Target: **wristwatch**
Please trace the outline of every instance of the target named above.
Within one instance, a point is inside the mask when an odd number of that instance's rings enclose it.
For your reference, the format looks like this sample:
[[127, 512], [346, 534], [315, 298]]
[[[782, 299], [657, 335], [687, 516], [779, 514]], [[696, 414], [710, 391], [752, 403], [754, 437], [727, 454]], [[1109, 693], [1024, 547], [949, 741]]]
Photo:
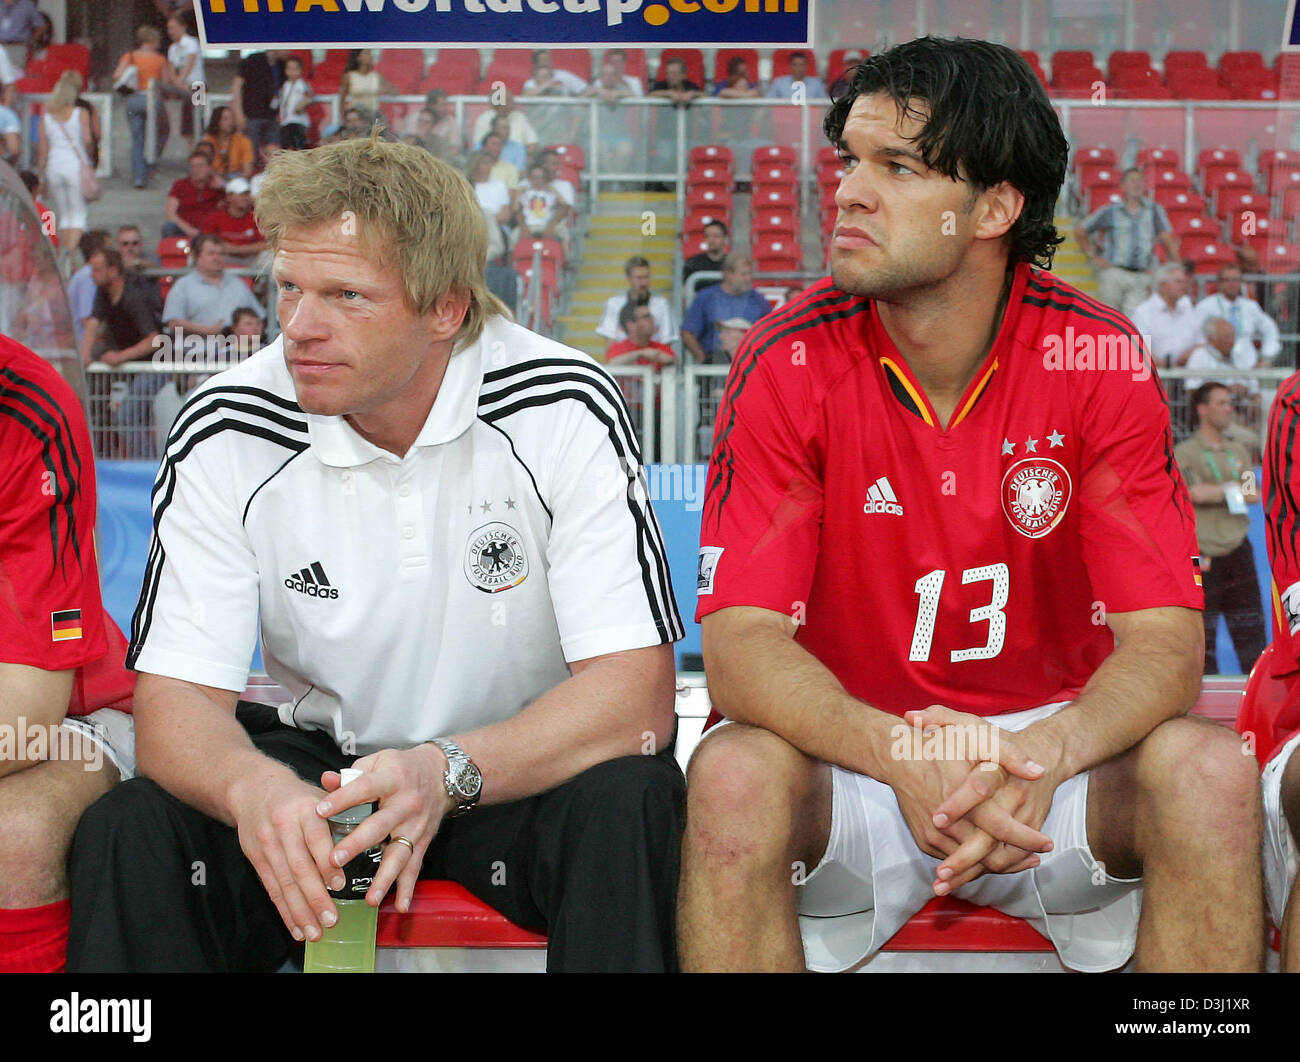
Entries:
[[433, 739], [432, 743], [438, 746], [445, 754], [448, 764], [448, 769], [444, 776], [444, 782], [448, 796], [457, 802], [457, 807], [449, 813], [449, 818], [464, 814], [476, 806], [481, 796], [482, 780], [480, 771], [467, 754], [455, 743], [447, 739]]

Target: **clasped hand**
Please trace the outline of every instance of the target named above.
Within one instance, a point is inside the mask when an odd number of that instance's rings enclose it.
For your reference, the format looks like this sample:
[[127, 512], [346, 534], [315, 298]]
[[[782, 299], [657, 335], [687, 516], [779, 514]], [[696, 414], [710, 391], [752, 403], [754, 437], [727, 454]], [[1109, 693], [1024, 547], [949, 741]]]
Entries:
[[[341, 889], [345, 882], [343, 867], [356, 856], [392, 838], [403, 837], [412, 844], [388, 843], [365, 900], [377, 907], [396, 880], [398, 910], [407, 911], [425, 854], [452, 802], [443, 783], [445, 760], [437, 746], [421, 745], [409, 750], [383, 750], [354, 762], [364, 775], [342, 787], [339, 772], [324, 772], [321, 788], [307, 783], [285, 768], [273, 771], [259, 784], [247, 787], [237, 796], [234, 811], [240, 842], [286, 926], [297, 940], [315, 940], [338, 920], [328, 889]], [[327, 819], [349, 807], [377, 802], [379, 807], [335, 847]]]
[[[1052, 840], [1039, 830], [1061, 779], [1055, 769], [1060, 758], [1026, 731], [1016, 734], [998, 728], [986, 719], [938, 705], [904, 714], [904, 721], [928, 734], [946, 727], [963, 727], [965, 757], [897, 758], [890, 765], [887, 777], [912, 836], [923, 851], [940, 861], [932, 886], [936, 895], [946, 895], [984, 873], [1014, 873], [1040, 865], [1040, 854], [1052, 850]], [[959, 744], [938, 741], [940, 750]], [[970, 739], [985, 737], [980, 731], [992, 731], [987, 741]], [[1048, 762], [1047, 768], [1034, 760], [1031, 755]]]

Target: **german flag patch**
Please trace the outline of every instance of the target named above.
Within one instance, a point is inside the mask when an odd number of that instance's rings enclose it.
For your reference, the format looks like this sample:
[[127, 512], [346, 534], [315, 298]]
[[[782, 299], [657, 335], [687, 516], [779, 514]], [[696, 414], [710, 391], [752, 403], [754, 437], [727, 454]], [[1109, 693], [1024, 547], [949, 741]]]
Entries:
[[81, 612], [80, 608], [51, 612], [52, 641], [57, 642], [68, 640], [81, 639], [83, 635]]
[[1193, 555], [1191, 559], [1193, 579], [1195, 584], [1199, 587], [1203, 586], [1202, 570], [1201, 565], [1201, 558], [1197, 555]]

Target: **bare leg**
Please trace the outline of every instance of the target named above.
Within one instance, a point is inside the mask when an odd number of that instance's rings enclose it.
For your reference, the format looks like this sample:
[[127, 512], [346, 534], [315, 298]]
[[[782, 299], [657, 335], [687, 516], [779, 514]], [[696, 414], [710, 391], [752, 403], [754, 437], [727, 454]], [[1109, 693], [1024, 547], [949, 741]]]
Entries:
[[[1281, 943], [1282, 967], [1285, 972], [1300, 972], [1300, 881], [1293, 881], [1291, 890], [1283, 921]], [[1283, 772], [1281, 792], [1281, 807], [1295, 843], [1300, 847], [1300, 753], [1293, 752]]]
[[760, 728], [733, 724], [716, 731], [700, 744], [690, 763], [687, 789], [688, 805], [678, 902], [679, 959], [683, 970], [804, 971], [805, 964], [798, 924], [795, 879], [817, 866], [829, 838], [832, 799], [831, 768], [808, 757], [781, 738]]
[[1260, 847], [1262, 812], [1257, 766], [1252, 757], [1243, 754], [1239, 737], [1228, 729], [1193, 717], [1163, 722], [1136, 747], [1093, 770], [1088, 805], [1088, 838], [1095, 857], [1116, 877], [1143, 876], [1145, 889], [1135, 959], [1142, 971], [1260, 971], [1263, 963], [1263, 913]]
[[[98, 769], [86, 770], [87, 763], [72, 759], [46, 761], [0, 778], [0, 910], [36, 907], [56, 902], [69, 896], [66, 872], [67, 853], [75, 829], [83, 811], [117, 782], [120, 774], [106, 757]], [[83, 734], [68, 735], [70, 741], [90, 743]]]

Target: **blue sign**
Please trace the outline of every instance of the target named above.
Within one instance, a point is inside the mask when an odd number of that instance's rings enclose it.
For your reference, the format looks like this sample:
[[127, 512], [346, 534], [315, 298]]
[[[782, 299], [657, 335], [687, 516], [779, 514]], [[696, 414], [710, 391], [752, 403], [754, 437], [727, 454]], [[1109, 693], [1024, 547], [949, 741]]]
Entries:
[[1288, 13], [1285, 28], [1285, 34], [1283, 46], [1283, 51], [1300, 51], [1300, 4], [1297, 4], [1297, 0], [1289, 0]]
[[478, 45], [607, 44], [611, 45], [720, 44], [806, 46], [810, 38], [809, 11], [812, 0], [196, 0], [200, 34], [206, 47], [325, 47], [358, 46], [421, 47], [451, 44]]

